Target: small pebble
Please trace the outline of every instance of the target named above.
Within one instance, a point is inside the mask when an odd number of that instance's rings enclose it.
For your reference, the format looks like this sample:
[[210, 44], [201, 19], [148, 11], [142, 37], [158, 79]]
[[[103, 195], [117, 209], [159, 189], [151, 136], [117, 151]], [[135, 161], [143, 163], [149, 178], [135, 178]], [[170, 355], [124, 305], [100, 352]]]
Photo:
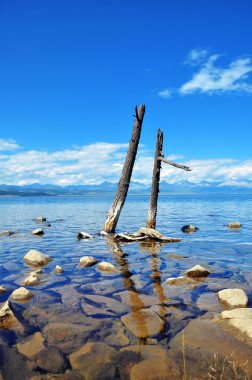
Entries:
[[60, 274], [64, 272], [64, 270], [61, 266], [57, 265], [56, 264], [55, 271], [57, 274]]

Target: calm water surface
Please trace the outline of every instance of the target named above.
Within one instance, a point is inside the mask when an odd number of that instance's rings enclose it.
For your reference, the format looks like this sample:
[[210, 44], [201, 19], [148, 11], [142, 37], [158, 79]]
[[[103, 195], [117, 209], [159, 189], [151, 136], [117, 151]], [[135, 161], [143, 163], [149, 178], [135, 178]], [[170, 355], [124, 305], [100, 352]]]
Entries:
[[[24, 255], [31, 249], [37, 249], [52, 257], [53, 261], [43, 269], [40, 284], [29, 288], [34, 294], [33, 299], [27, 303], [14, 305], [15, 311], [24, 327], [23, 331], [0, 331], [0, 336], [17, 362], [11, 371], [7, 367], [9, 353], [5, 353], [6, 360], [0, 361], [5, 379], [10, 379], [19, 367], [20, 353], [13, 349], [19, 341], [37, 332], [42, 332], [48, 347], [55, 347], [64, 356], [65, 368], [56, 371], [62, 372], [71, 368], [68, 355], [87, 342], [103, 342], [117, 349], [124, 347], [149, 342], [137, 338], [121, 321], [122, 315], [146, 307], [158, 313], [165, 322], [165, 326], [162, 332], [152, 335], [153, 342], [168, 347], [173, 338], [191, 320], [205, 313], [204, 307], [199, 307], [198, 298], [205, 294], [212, 294], [225, 287], [243, 287], [252, 302], [252, 195], [159, 196], [157, 229], [165, 235], [180, 238], [182, 242], [170, 244], [156, 244], [136, 243], [115, 245], [106, 238], [97, 236], [102, 227], [113, 198], [109, 195], [90, 195], [77, 197], [0, 197], [0, 230], [6, 229], [15, 231], [15, 235], [8, 237], [0, 237], [0, 285], [4, 285], [8, 291], [0, 295], [0, 302], [4, 302], [15, 288], [23, 285], [23, 280], [31, 270], [23, 262]], [[117, 232], [136, 232], [141, 226], [145, 226], [149, 200], [147, 196], [129, 196], [120, 217]], [[211, 275], [195, 287], [186, 287], [168, 286], [164, 281], [169, 277], [182, 276], [183, 272], [198, 263], [209, 269]], [[117, 274], [105, 275], [98, 271], [96, 266], [89, 268], [81, 268], [78, 264], [81, 257], [86, 255], [94, 256], [100, 261], [107, 261], [115, 265], [119, 270]], [[59, 337], [55, 332], [59, 326], [52, 323], [86, 326], [89, 322], [87, 330], [76, 339], [71, 336]], [[35, 367], [31, 369], [29, 365], [20, 378], [27, 378], [34, 373], [45, 373], [51, 371]], [[181, 226], [194, 223], [200, 230], [192, 234], [181, 233]], [[91, 240], [77, 240], [76, 235], [79, 231], [85, 231], [97, 237]], [[225, 225], [233, 221], [241, 221], [242, 229], [232, 230]], [[30, 231], [41, 226], [45, 232], [43, 237], [32, 236]], [[32, 220], [39, 215], [44, 215], [51, 226]], [[63, 275], [56, 275], [53, 270], [57, 264], [64, 268]], [[157, 310], [163, 305], [167, 307], [166, 312]], [[146, 321], [138, 321], [140, 325], [144, 325]], [[92, 298], [92, 296], [101, 296], [106, 298]], [[216, 301], [216, 311], [220, 311], [218, 305]]]

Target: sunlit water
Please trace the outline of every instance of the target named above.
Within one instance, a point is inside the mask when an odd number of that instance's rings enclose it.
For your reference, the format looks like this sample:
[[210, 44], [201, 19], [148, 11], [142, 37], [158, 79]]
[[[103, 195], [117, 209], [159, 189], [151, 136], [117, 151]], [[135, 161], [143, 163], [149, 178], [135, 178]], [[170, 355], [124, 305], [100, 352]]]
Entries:
[[[15, 232], [14, 236], [0, 237], [0, 284], [6, 287], [8, 291], [0, 295], [0, 302], [4, 302], [15, 288], [23, 285], [23, 280], [31, 270], [23, 262], [24, 255], [31, 249], [37, 249], [53, 258], [52, 262], [43, 269], [41, 284], [29, 288], [34, 294], [34, 299], [19, 306], [18, 312], [25, 329], [22, 333], [10, 331], [0, 331], [10, 348], [21, 339], [38, 331], [44, 331], [49, 321], [81, 324], [83, 315], [83, 321], [100, 320], [84, 339], [69, 346], [59, 345], [52, 339], [50, 344], [56, 347], [66, 355], [88, 341], [98, 341], [107, 343], [116, 348], [136, 344], [139, 340], [120, 322], [123, 313], [107, 305], [96, 303], [84, 296], [89, 295], [102, 295], [117, 301], [122, 301], [116, 293], [124, 291], [137, 291], [137, 297], [142, 294], [155, 296], [159, 305], [173, 303], [163, 332], [155, 336], [156, 340], [165, 346], [169, 345], [170, 340], [192, 319], [205, 312], [197, 306], [197, 300], [202, 294], [214, 292], [229, 285], [244, 288], [252, 302], [252, 217], [252, 195], [159, 196], [157, 228], [164, 235], [182, 239], [180, 243], [151, 244], [141, 243], [121, 244], [116, 247], [105, 238], [96, 235], [102, 228], [108, 211], [113, 199], [111, 195], [90, 195], [77, 197], [0, 197], [0, 230], [8, 229]], [[148, 196], [129, 196], [122, 212], [117, 228], [118, 232], [134, 232], [146, 224], [146, 218], [148, 210]], [[211, 272], [210, 276], [196, 287], [176, 287], [165, 284], [166, 278], [181, 276], [184, 271], [197, 264], [204, 266]], [[86, 255], [94, 256], [100, 261], [108, 261], [118, 268], [120, 272], [107, 276], [98, 271], [96, 266], [89, 268], [83, 268], [78, 265], [80, 258]], [[200, 228], [196, 233], [186, 234], [181, 232], [181, 226], [192, 223]], [[119, 321], [124, 330], [125, 340], [117, 340], [112, 336], [116, 334], [115, 326]], [[91, 240], [78, 240], [75, 235], [80, 231], [85, 231], [97, 237]], [[128, 300], [124, 314], [137, 309], [135, 299]], [[233, 221], [242, 222], [242, 228], [236, 230], [227, 228], [227, 224]], [[34, 218], [43, 214], [52, 227], [47, 227], [45, 223], [34, 222]], [[46, 233], [41, 237], [31, 235], [31, 231], [41, 226]], [[101, 308], [91, 316], [83, 304]], [[42, 310], [47, 310], [47, 319], [33, 312], [33, 307]], [[64, 268], [63, 275], [56, 275], [53, 270], [57, 264]], [[172, 311], [181, 311], [180, 317], [172, 320]], [[126, 255], [122, 259], [113, 252], [115, 248]], [[151, 307], [152, 305], [143, 301], [143, 307]], [[113, 313], [104, 316], [102, 309]], [[176, 255], [181, 256], [184, 260], [176, 259]]]

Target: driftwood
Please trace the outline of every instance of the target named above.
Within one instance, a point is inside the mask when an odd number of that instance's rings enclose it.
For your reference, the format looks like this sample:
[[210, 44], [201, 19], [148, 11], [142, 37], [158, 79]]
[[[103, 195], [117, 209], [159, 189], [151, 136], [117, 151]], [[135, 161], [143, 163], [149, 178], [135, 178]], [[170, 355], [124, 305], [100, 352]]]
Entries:
[[160, 154], [162, 153], [163, 145], [163, 133], [159, 128], [157, 135], [156, 147], [156, 151], [154, 161], [153, 173], [152, 182], [152, 186], [150, 200], [150, 204], [148, 213], [148, 217], [146, 225], [147, 228], [150, 228], [155, 229], [156, 225], [157, 206], [159, 189], [160, 174], [161, 168], [161, 162], [159, 158]]
[[154, 229], [142, 227], [136, 233], [130, 234], [128, 232], [121, 234], [115, 234], [113, 238], [114, 238], [115, 241], [129, 242], [140, 241], [152, 240], [160, 242], [178, 242], [181, 240], [180, 239], [168, 237], [165, 236]]
[[183, 170], [187, 171], [191, 171], [191, 169], [187, 166], [176, 163], [170, 160], [166, 159], [162, 156], [161, 156], [157, 158], [159, 159], [158, 160], [168, 164], [177, 168], [183, 169]]
[[144, 116], [145, 110], [145, 105], [142, 104], [139, 109], [135, 108], [135, 118], [133, 127], [132, 136], [130, 141], [129, 146], [120, 181], [119, 180], [117, 191], [112, 205], [109, 211], [103, 230], [109, 233], [114, 232], [121, 212], [123, 206], [126, 198], [129, 186], [133, 168], [136, 156], [141, 133], [142, 124]]

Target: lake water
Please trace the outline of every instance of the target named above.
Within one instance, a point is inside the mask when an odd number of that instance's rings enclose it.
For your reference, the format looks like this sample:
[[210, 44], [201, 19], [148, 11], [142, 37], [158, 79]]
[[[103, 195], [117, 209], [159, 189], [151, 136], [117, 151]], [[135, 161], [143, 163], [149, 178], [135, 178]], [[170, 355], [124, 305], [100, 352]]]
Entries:
[[[245, 290], [251, 303], [252, 299], [252, 195], [185, 195], [173, 196], [159, 195], [157, 230], [165, 235], [181, 239], [180, 243], [145, 243], [115, 244], [112, 240], [96, 235], [102, 228], [113, 198], [110, 194], [73, 197], [53, 197], [48, 196], [0, 197], [0, 230], [10, 230], [16, 233], [12, 236], [0, 237], [0, 282], [8, 291], [0, 295], [0, 302], [6, 301], [13, 290], [23, 285], [23, 281], [32, 270], [23, 261], [24, 256], [30, 249], [36, 249], [50, 256], [54, 260], [42, 270], [40, 285], [28, 287], [35, 295], [29, 302], [19, 304], [13, 301], [13, 309], [22, 327], [9, 330], [0, 330], [0, 368], [4, 379], [29, 379], [36, 375], [40, 378], [81, 379], [113, 379], [141, 378], [141, 374], [132, 376], [133, 366], [142, 363], [132, 348], [144, 345], [154, 350], [160, 348], [168, 350], [174, 338], [191, 320], [203, 316], [207, 312], [219, 312], [223, 309], [216, 297], [216, 291], [228, 287], [239, 287]], [[149, 196], [130, 195], [125, 204], [117, 228], [117, 232], [134, 232], [146, 224]], [[166, 278], [180, 276], [195, 264], [200, 264], [211, 272], [210, 276], [194, 285], [172, 286], [165, 283]], [[93, 256], [100, 261], [106, 261], [115, 265], [119, 271], [108, 275], [99, 271], [96, 265], [87, 269], [79, 266], [79, 259], [86, 255]], [[22, 353], [21, 345], [36, 333], [41, 333], [40, 338], [44, 339], [42, 359], [35, 359], [36, 355]], [[146, 338], [136, 336], [151, 328], [147, 319], [137, 311], [147, 309], [159, 317], [163, 327]], [[80, 361], [76, 364], [71, 354], [90, 342], [95, 343]], [[134, 313], [136, 329], [141, 333], [136, 333], [125, 324], [123, 315]], [[200, 228], [196, 233], [186, 234], [181, 231], [181, 226], [192, 223]], [[76, 235], [81, 230], [96, 236], [94, 240], [77, 240]], [[226, 224], [237, 220], [243, 224], [240, 229], [229, 229]], [[46, 233], [41, 237], [31, 235], [31, 231], [41, 226]], [[62, 266], [65, 270], [60, 276], [54, 273], [55, 264]], [[47, 218], [47, 223], [34, 222], [34, 218], [41, 215]], [[123, 359], [110, 359], [116, 353], [124, 354]], [[49, 373], [65, 373], [54, 377], [44, 377]], [[113, 354], [105, 355], [109, 349], [115, 350]], [[94, 346], [98, 342], [105, 346]], [[204, 295], [210, 303], [204, 302]], [[38, 335], [34, 337], [35, 346]]]

